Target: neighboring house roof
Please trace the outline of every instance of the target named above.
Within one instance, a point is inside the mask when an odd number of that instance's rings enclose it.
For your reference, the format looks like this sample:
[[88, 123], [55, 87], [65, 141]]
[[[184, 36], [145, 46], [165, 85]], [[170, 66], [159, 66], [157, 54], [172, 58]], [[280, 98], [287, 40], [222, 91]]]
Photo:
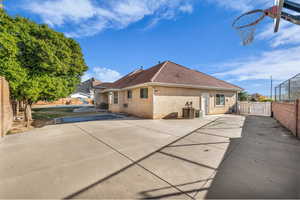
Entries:
[[82, 82], [78, 85], [76, 91], [72, 94], [77, 93], [82, 93], [87, 94], [89, 95], [91, 91], [91, 90], [94, 86], [95, 85], [101, 84], [101, 81], [96, 80], [93, 78], [87, 80], [83, 82]]
[[130, 87], [141, 84], [148, 83], [174, 84], [181, 85], [217, 88], [237, 90], [242, 90], [242, 88], [232, 84], [203, 73], [195, 70], [190, 69], [170, 61], [165, 61], [146, 70], [137, 70], [133, 72], [110, 84], [108, 88], [113, 88], [120, 89]]
[[98, 89], [108, 88], [112, 88], [113, 84], [114, 83], [106, 82], [102, 82], [104, 83], [100, 83], [93, 86], [93, 88]]
[[102, 83], [102, 82], [93, 78], [92, 81], [92, 87], [93, 87]]
[[90, 98], [91, 95], [89, 94], [78, 92], [76, 93], [74, 93], [69, 96], [72, 98]]

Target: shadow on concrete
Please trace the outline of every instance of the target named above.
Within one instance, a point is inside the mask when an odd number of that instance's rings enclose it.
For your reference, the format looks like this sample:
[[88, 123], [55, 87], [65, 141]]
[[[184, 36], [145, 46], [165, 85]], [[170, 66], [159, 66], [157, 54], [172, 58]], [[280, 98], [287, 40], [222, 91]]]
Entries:
[[[207, 124], [177, 139], [172, 142], [145, 156], [135, 161], [130, 158], [113, 147], [105, 143], [87, 132], [90, 136], [95, 138], [95, 139], [109, 147], [123, 156], [130, 160], [132, 163], [121, 169], [89, 185], [63, 198], [64, 199], [70, 199], [77, 198], [78, 195], [82, 194], [87, 191], [110, 179], [124, 172], [130, 168], [134, 166], [138, 166], [142, 168], [159, 179], [165, 182], [169, 185], [170, 185], [170, 188], [174, 188], [178, 190], [178, 192], [174, 193], [170, 193], [157, 196], [150, 196], [148, 191], [141, 192], [139, 193], [145, 196], [142, 198], [149, 199], [149, 198], [153, 199], [171, 197], [178, 196], [184, 194], [188, 195], [187, 196], [187, 197], [191, 197], [184, 192], [182, 191], [174, 185], [171, 184], [167, 182], [160, 177], [155, 174], [138, 163], [150, 157], [159, 152], [165, 148], [183, 139], [192, 134], [196, 131], [200, 129], [209, 125], [210, 124], [215, 122], [217, 120], [213, 120]], [[155, 191], [157, 190], [161, 190], [161, 188], [159, 189], [155, 189]], [[196, 190], [194, 191], [189, 191], [191, 192], [195, 192]], [[189, 161], [187, 162], [191, 162], [193, 161]], [[188, 184], [190, 183], [185, 183]]]
[[226, 144], [230, 142], [211, 142], [209, 143], [195, 143], [187, 144], [173, 145], [168, 146], [168, 148], [173, 147], [179, 147], [194, 146], [204, 145], [219, 144]]
[[223, 160], [218, 168], [206, 195], [206, 199], [300, 199], [300, 175], [299, 171], [300, 161], [300, 141], [295, 138], [289, 131], [279, 125], [276, 121], [269, 117], [247, 116], [245, 122], [242, 132], [242, 138], [231, 138], [229, 147]]
[[207, 168], [209, 169], [216, 170], [215, 168], [208, 165], [204, 164], [191, 160], [175, 155], [161, 151], [158, 152], [164, 155], [178, 159], [182, 161], [184, 161], [192, 164], [197, 165], [201, 167]]
[[[142, 196], [142, 199], [157, 199], [169, 197], [173, 197], [173, 198], [182, 194], [183, 193], [169, 193], [162, 195], [153, 196], [151, 193], [152, 192], [160, 191], [162, 190], [166, 190], [172, 188], [172, 186], [168, 186], [170, 187], [163, 187], [150, 190], [140, 192], [139, 194]], [[193, 185], [199, 183], [204, 183], [213, 179], [209, 178], [208, 179], [204, 179], [196, 181], [186, 183], [182, 184], [174, 185], [176, 187], [180, 187], [189, 185]], [[194, 189], [186, 191], [187, 190], [183, 191], [188, 194], [191, 194], [207, 190], [209, 188], [201, 188], [199, 189]], [[192, 196], [189, 197], [193, 198]]]
[[[267, 117], [247, 116], [242, 129], [242, 135], [238, 138], [234, 138], [219, 134], [207, 133], [200, 128], [180, 138], [150, 154], [136, 161], [133, 160], [115, 149], [113, 149], [133, 162], [131, 164], [73, 193], [63, 199], [75, 198], [79, 195], [110, 179], [134, 166], [140, 167], [157, 178], [167, 183], [168, 187], [155, 188], [137, 193], [143, 199], [179, 198], [183, 194], [194, 200], [200, 192], [206, 192], [205, 198], [210, 199], [293, 199], [300, 198], [300, 174], [299, 170], [300, 162], [300, 141], [295, 138], [290, 132], [280, 126], [276, 121], [271, 118]], [[205, 179], [173, 185], [169, 182], [160, 177], [140, 164], [140, 162], [157, 153], [202, 167], [216, 171], [212, 176]], [[229, 145], [220, 164], [217, 168], [192, 160], [187, 157], [183, 157], [162, 151], [166, 148], [180, 148], [188, 146], [222, 144], [227, 142], [196, 143], [186, 144], [175, 144], [179, 141], [196, 132], [204, 134], [230, 139]], [[222, 119], [217, 120], [205, 125], [204, 129], [221, 129]], [[204, 182], [203, 187], [195, 187], [182, 191], [180, 187]], [[158, 194], [154, 193], [158, 191], [166, 191]], [[172, 188], [176, 189], [171, 192], [167, 190]], [[232, 127], [233, 129], [238, 127]]]

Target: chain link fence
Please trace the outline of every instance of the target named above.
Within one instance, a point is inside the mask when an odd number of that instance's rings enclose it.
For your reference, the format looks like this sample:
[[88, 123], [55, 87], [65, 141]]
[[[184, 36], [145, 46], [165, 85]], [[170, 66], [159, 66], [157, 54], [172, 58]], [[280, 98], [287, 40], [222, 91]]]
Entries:
[[297, 75], [286, 81], [275, 87], [275, 101], [294, 101], [298, 99], [300, 99], [300, 74], [297, 74]]

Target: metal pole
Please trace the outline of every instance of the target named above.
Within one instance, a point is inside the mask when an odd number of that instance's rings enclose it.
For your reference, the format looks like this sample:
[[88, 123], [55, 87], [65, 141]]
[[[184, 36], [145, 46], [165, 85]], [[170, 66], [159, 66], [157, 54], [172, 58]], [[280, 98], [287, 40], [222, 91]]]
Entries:
[[273, 101], [273, 84], [272, 75], [271, 78], [271, 84], [270, 93], [270, 97]]
[[278, 97], [277, 91], [277, 87], [275, 87], [275, 101], [277, 101], [277, 95]]
[[291, 86], [290, 82], [290, 78], [288, 81], [288, 100], [291, 101], [291, 89], [290, 84]]
[[281, 83], [279, 86], [279, 101], [281, 101]]

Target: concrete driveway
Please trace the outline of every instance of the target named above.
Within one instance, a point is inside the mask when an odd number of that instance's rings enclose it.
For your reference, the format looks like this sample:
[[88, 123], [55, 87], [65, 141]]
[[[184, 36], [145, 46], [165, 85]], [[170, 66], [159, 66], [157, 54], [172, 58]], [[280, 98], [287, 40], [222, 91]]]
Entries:
[[34, 130], [25, 134], [9, 136], [0, 141], [0, 198], [128, 198], [178, 198], [182, 199], [205, 198], [235, 198], [268, 197], [274, 198], [290, 194], [287, 198], [299, 197], [299, 191], [300, 142], [292, 137], [271, 118], [247, 117], [228, 115], [223, 115], [194, 120], [120, 120], [88, 122], [50, 126]]

